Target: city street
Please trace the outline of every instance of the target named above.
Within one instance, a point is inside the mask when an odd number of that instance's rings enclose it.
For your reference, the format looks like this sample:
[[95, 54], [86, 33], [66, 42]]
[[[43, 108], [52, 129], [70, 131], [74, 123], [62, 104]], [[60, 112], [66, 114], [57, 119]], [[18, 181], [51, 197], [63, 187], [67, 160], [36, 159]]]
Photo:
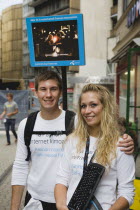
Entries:
[[[21, 185], [28, 183], [21, 201], [20, 210], [24, 209], [25, 196], [27, 189], [33, 200], [39, 200], [50, 203], [55, 202], [54, 193], [54, 187], [57, 182], [56, 175], [58, 169], [59, 158], [63, 156], [62, 165], [59, 171], [60, 178], [59, 185], [69, 181], [68, 192], [74, 191], [84, 171], [83, 164], [86, 168], [86, 163], [90, 162], [90, 155], [97, 150], [95, 157], [96, 162], [105, 165], [109, 172], [104, 174], [96, 194], [103, 209], [116, 208], [125, 209], [130, 206], [129, 210], [140, 210], [140, 93], [140, 0], [114, 0], [110, 1], [62, 0], [0, 0], [0, 210], [10, 210], [12, 190], [11, 183], [12, 171], [14, 162], [13, 180], [12, 184]], [[115, 139], [117, 135], [117, 124], [119, 125], [120, 135], [128, 132], [134, 142], [134, 151], [132, 155], [126, 155], [119, 151], [120, 157], [116, 156]], [[75, 141], [66, 145], [66, 158], [64, 157], [62, 146], [67, 134], [71, 133], [74, 126], [76, 130], [72, 137]], [[117, 201], [120, 196], [127, 198], [126, 202]], [[124, 146], [127, 153], [131, 147], [127, 142]], [[29, 119], [28, 123], [19, 124], [25, 118]], [[92, 137], [96, 137], [96, 141], [85, 141]], [[58, 199], [62, 192], [58, 185]], [[19, 192], [16, 192], [14, 200], [18, 200]], [[18, 137], [15, 131], [21, 125]], [[9, 128], [14, 132], [10, 131], [11, 145], [8, 134]], [[16, 148], [18, 147], [17, 157], [15, 163]], [[37, 206], [37, 202], [29, 202], [33, 205]], [[48, 210], [52, 210], [50, 206], [46, 204]], [[79, 208], [77, 202], [74, 209]], [[66, 199], [69, 203], [69, 193]], [[38, 114], [30, 115], [33, 111]], [[84, 188], [83, 192], [89, 192]], [[82, 198], [82, 205], [85, 205]], [[30, 210], [33, 208], [28, 205]]]
[[[8, 210], [10, 209], [11, 191], [11, 179], [12, 165], [15, 157], [16, 145], [14, 141], [14, 138], [12, 134], [11, 135], [11, 144], [10, 146], [6, 146], [6, 140], [5, 133], [4, 131], [0, 131], [0, 210]], [[23, 206], [22, 204], [21, 209], [22, 209]], [[23, 204], [23, 200], [22, 203]]]
[[[14, 138], [12, 134], [11, 135], [11, 144], [10, 146], [6, 146], [6, 140], [5, 133], [4, 131], [0, 131], [0, 210], [10, 210], [11, 191], [11, 178], [12, 166], [15, 156], [16, 147], [16, 143], [14, 142]], [[136, 163], [136, 177], [140, 177], [140, 156], [138, 156]], [[22, 204], [20, 210], [24, 209], [23, 208], [24, 197], [23, 195]], [[140, 210], [140, 209], [136, 209], [139, 210]], [[24, 193], [25, 195], [25, 192]]]

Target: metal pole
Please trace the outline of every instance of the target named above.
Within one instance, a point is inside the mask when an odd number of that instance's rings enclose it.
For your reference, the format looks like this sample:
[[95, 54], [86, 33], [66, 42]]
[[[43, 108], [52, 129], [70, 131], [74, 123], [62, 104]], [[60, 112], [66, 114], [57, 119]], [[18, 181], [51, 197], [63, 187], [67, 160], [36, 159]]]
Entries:
[[62, 89], [63, 97], [63, 109], [66, 110], [67, 110], [67, 70], [65, 66], [61, 67], [62, 71], [62, 76], [63, 90]]
[[129, 130], [129, 114], [130, 100], [130, 78], [131, 80], [130, 76], [131, 64], [131, 49], [129, 49], [128, 54], [128, 73], [127, 77], [128, 75], [127, 82], [127, 97], [126, 112], [126, 132], [130, 131]]

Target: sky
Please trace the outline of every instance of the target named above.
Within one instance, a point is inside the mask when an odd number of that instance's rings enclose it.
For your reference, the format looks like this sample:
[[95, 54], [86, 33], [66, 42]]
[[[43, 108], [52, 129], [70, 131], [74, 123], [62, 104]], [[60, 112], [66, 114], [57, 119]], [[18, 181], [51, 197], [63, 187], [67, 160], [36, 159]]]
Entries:
[[2, 11], [2, 10], [14, 4], [18, 4], [23, 2], [23, 0], [0, 0], [0, 15]]

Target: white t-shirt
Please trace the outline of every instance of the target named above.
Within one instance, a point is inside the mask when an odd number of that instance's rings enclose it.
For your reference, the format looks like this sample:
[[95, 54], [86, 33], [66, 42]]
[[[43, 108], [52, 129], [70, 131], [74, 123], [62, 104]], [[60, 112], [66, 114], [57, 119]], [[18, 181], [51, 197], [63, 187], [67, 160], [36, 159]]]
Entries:
[[[105, 172], [96, 190], [95, 195], [95, 196], [101, 205], [104, 210], [108, 210], [115, 202], [118, 198], [122, 196], [123, 197], [127, 199], [130, 205], [132, 204], [133, 200], [134, 192], [134, 188], [133, 183], [135, 171], [135, 165], [134, 160], [132, 155], [127, 155], [123, 152], [120, 151], [120, 148], [117, 148], [117, 158], [112, 161], [110, 170], [108, 172]], [[77, 155], [76, 147], [78, 139], [73, 139], [69, 137], [69, 139], [66, 143], [64, 149], [64, 155], [62, 159], [61, 160], [56, 180], [56, 184], [60, 183], [68, 187], [67, 196], [67, 202], [68, 204], [82, 176], [83, 172], [83, 162], [85, 151], [85, 149], [78, 154]], [[90, 137], [90, 145], [89, 149], [88, 162], [89, 162], [93, 154], [96, 149], [96, 143], [97, 139], [93, 137]]]
[[[24, 142], [24, 130], [27, 118], [21, 121], [18, 130], [18, 142], [16, 156], [13, 167], [12, 180], [12, 185], [27, 185], [27, 189], [33, 198], [47, 202], [51, 203], [55, 203], [54, 194], [54, 189], [57, 169], [59, 164], [59, 160], [62, 156], [63, 148], [62, 150], [62, 145], [67, 135], [59, 135], [55, 136], [45, 135], [32, 135], [30, 146], [31, 154], [31, 165], [29, 170], [29, 162], [24, 160], [27, 158], [27, 148]], [[57, 118], [53, 120], [45, 120], [41, 118], [40, 113], [38, 113], [34, 128], [34, 131], [65, 131], [65, 111], [62, 111], [61, 115]]]

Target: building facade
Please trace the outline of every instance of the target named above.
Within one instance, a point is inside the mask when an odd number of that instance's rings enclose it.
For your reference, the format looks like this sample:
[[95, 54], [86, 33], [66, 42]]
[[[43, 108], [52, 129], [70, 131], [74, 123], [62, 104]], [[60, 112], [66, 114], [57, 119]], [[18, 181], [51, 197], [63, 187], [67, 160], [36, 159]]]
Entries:
[[114, 5], [112, 0], [106, 1], [97, 1], [91, 0], [87, 1], [81, 0], [80, 3], [80, 13], [82, 13], [84, 17], [84, 27], [85, 45], [86, 65], [84, 66], [80, 66], [79, 71], [73, 81], [75, 82], [74, 101], [74, 105], [76, 110], [77, 103], [77, 99], [79, 96], [81, 88], [85, 83], [90, 82], [100, 84], [107, 86], [113, 93], [114, 89], [114, 74], [112, 74], [112, 69], [109, 65], [107, 60], [108, 54], [111, 55], [112, 53], [112, 49], [114, 45], [114, 40], [110, 41], [110, 44], [108, 44], [108, 39], [110, 35], [112, 28], [111, 12], [110, 8]]
[[116, 39], [116, 43], [113, 49], [113, 53], [114, 53], [113, 57], [108, 61], [111, 63], [117, 63], [116, 70], [116, 93], [117, 101], [119, 105], [120, 116], [126, 117], [127, 122], [132, 122], [132, 126], [139, 136], [140, 128], [140, 96], [139, 92], [140, 88], [140, 1], [130, 0], [122, 0], [124, 1], [119, 1], [117, 6], [118, 10], [118, 15], [117, 22], [113, 30], [113, 33]]
[[19, 80], [22, 79], [22, 6], [21, 4], [17, 4], [9, 7], [2, 11], [2, 30], [1, 28], [2, 37], [1, 35], [2, 48], [1, 52], [2, 64], [1, 74], [2, 82], [7, 84], [7, 88], [17, 89], [20, 84]]
[[22, 58], [23, 62], [22, 75], [25, 82], [26, 89], [28, 86], [32, 81], [32, 77], [33, 79], [35, 75], [34, 67], [33, 69], [30, 65], [29, 55], [28, 42], [27, 32], [26, 23], [26, 18], [29, 17], [33, 17], [34, 15], [34, 7], [29, 6], [29, 4], [33, 1], [31, 0], [23, 0], [23, 37], [22, 35], [23, 39], [22, 38], [23, 49]]

